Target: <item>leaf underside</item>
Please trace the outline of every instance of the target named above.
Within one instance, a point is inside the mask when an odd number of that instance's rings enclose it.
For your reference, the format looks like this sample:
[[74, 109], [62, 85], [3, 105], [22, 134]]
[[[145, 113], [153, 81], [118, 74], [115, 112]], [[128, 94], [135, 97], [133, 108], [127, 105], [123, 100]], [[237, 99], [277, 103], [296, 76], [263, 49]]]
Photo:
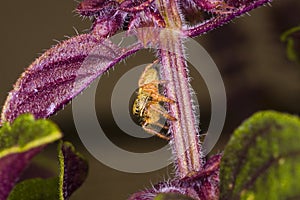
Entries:
[[65, 142], [60, 145], [59, 156], [60, 168], [59, 182], [60, 200], [68, 199], [72, 193], [76, 191], [83, 183], [87, 177], [88, 171], [88, 164], [86, 160], [77, 152], [76, 153], [75, 149], [72, 144], [68, 142]]

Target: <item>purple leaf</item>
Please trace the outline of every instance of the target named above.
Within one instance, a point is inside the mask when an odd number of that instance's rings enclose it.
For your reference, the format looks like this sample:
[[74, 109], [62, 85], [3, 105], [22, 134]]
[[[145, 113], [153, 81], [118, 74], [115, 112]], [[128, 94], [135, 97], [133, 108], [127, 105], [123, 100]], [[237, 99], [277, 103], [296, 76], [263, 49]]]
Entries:
[[[10, 92], [2, 112], [2, 122], [7, 121], [11, 122], [19, 115], [23, 113], [32, 113], [37, 118], [46, 118], [53, 114], [59, 110], [89, 85], [95, 79], [125, 57], [139, 50], [140, 46], [138, 45], [127, 48], [121, 48], [115, 45], [108, 40], [103, 40], [109, 31], [107, 28], [116, 28], [110, 26], [112, 21], [108, 21], [106, 27], [103, 21], [97, 28], [97, 34], [85, 34], [74, 37], [59, 44], [47, 51], [33, 63], [21, 76], [15, 85], [14, 90]], [[88, 55], [90, 59], [83, 65], [84, 62]], [[101, 31], [102, 29], [102, 35], [98, 35]]]
[[84, 16], [92, 16], [97, 14], [97, 12], [101, 11], [105, 2], [105, 0], [85, 0], [78, 4], [76, 11], [80, 14]]
[[61, 168], [59, 179], [60, 179], [59, 183], [60, 187], [60, 199], [68, 199], [74, 191], [78, 189], [82, 184], [86, 178], [88, 173], [88, 164], [86, 160], [78, 153], [75, 150], [72, 144], [68, 142], [65, 142], [60, 145], [59, 155], [59, 159]]
[[58, 199], [62, 200], [67, 199], [71, 196], [73, 192], [79, 188], [87, 177], [88, 169], [88, 164], [86, 160], [77, 152], [75, 150], [72, 144], [68, 142], [60, 142], [58, 152], [59, 154], [60, 172], [59, 176], [51, 178], [45, 179], [38, 178], [30, 179], [21, 182], [17, 184], [11, 192], [8, 198], [10, 200], [28, 199], [29, 200], [41, 200], [39, 199], [48, 200]]
[[10, 155], [7, 156], [1, 159], [0, 160], [0, 200], [5, 200], [10, 192], [14, 186], [20, 175], [33, 157], [40, 152], [43, 148], [44, 147], [37, 147], [39, 148], [32, 149], [27, 151], [23, 153], [18, 153]]
[[242, 15], [250, 11], [267, 3], [269, 3], [273, 0], [228, 0], [227, 3], [229, 6], [233, 6], [235, 9], [228, 13], [224, 14], [219, 14], [210, 18], [210, 19], [204, 21], [194, 26], [190, 27], [185, 27], [183, 31], [183, 34], [187, 36], [192, 37], [199, 35], [201, 35], [221, 26]]
[[97, 17], [102, 16], [102, 17], [106, 15], [112, 14], [116, 12], [116, 8], [117, 8], [119, 4], [115, 1], [97, 0], [83, 0], [78, 6], [76, 10], [77, 12], [83, 16], [93, 16]]

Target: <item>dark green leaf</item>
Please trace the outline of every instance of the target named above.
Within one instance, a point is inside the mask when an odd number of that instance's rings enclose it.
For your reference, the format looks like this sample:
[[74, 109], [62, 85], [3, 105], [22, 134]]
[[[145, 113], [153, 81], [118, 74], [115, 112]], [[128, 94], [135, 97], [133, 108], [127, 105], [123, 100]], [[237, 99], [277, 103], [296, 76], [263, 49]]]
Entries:
[[281, 35], [281, 41], [286, 43], [286, 52], [289, 59], [289, 60], [299, 62], [300, 60], [300, 26], [299, 26], [288, 30]]
[[235, 131], [226, 148], [221, 163], [220, 175], [221, 183], [221, 199], [228, 199], [232, 200], [239, 199], [270, 199], [274, 200], [287, 199], [300, 199], [300, 119], [295, 116], [269, 111], [264, 112], [259, 112], [246, 121]]
[[57, 196], [59, 195], [58, 190], [58, 178], [44, 179], [36, 178], [38, 179], [33, 179], [24, 181], [16, 185], [16, 186], [12, 191], [9, 196], [8, 200], [56, 200], [60, 197]]

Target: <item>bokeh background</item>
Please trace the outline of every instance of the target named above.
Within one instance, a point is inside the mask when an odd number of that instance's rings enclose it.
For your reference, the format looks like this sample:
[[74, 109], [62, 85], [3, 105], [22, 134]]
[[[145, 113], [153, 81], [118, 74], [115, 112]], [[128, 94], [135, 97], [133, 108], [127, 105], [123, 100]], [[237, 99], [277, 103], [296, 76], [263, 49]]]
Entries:
[[[198, 37], [197, 40], [204, 46], [216, 63], [223, 77], [226, 89], [228, 102], [228, 110], [225, 126], [221, 137], [213, 153], [222, 151], [232, 132], [241, 122], [256, 111], [270, 109], [300, 115], [300, 65], [286, 59], [285, 46], [280, 40], [280, 36], [285, 30], [300, 24], [300, 0], [275, 0], [271, 6], [266, 6], [250, 12], [250, 16], [245, 16], [234, 21], [205, 35]], [[26, 1], [5, 1], [1, 2], [0, 22], [1, 26], [0, 37], [0, 105], [4, 104], [6, 96], [19, 76], [30, 63], [48, 48], [60, 41], [77, 34], [75, 30], [81, 33], [86, 32], [90, 26], [90, 22], [79, 17], [74, 11], [77, 4], [74, 0], [55, 0], [28, 0]], [[72, 195], [72, 200], [89, 199], [110, 199], [117, 200], [126, 199], [129, 195], [146, 187], [151, 187], [152, 183], [167, 179], [173, 175], [173, 166], [149, 173], [141, 174], [133, 174], [116, 171], [104, 165], [92, 157], [83, 146], [79, 139], [72, 119], [71, 106], [67, 105], [61, 112], [51, 118], [60, 126], [65, 135], [65, 139], [73, 142], [78, 150], [88, 158], [90, 165], [89, 177], [82, 187]], [[112, 119], [112, 115], [109, 109], [111, 93], [115, 84], [122, 75], [134, 66], [151, 62], [153, 58], [153, 53], [142, 51], [116, 67], [102, 77], [100, 83], [106, 87], [98, 88], [96, 99], [100, 122], [108, 136], [115, 144], [125, 149], [137, 152], [147, 152], [166, 144], [158, 138], [144, 139], [134, 139], [128, 136], [119, 129]], [[36, 157], [24, 176], [41, 176], [45, 177], [57, 174], [56, 144], [52, 144], [40, 155]], [[197, 94], [201, 109], [200, 114], [201, 128], [204, 133], [209, 123], [210, 111], [210, 102], [207, 89], [201, 77], [191, 68], [192, 85]], [[48, 172], [37, 170], [47, 166]], [[127, 108], [130, 109], [130, 101]]]

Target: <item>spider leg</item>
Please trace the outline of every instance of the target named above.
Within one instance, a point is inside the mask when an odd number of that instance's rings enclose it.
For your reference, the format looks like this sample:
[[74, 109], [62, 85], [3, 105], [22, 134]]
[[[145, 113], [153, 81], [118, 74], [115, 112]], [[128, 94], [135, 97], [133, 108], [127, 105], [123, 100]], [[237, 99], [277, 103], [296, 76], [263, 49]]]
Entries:
[[165, 84], [169, 82], [170, 81], [164, 80], [155, 80], [150, 83], [152, 84], [157, 84], [157, 85], [161, 84]]
[[[153, 101], [160, 102], [164, 102], [171, 103], [171, 104], [175, 103], [175, 101], [171, 99], [160, 94], [159, 95], [159, 90], [156, 84], [154, 83], [152, 83], [157, 81], [154, 81], [150, 83], [144, 85], [140, 87], [142, 91], [152, 98]], [[159, 82], [161, 82], [160, 80]]]
[[155, 135], [161, 138], [166, 140], [170, 140], [170, 138], [156, 131], [146, 127], [147, 125], [148, 124], [144, 124], [142, 127], [144, 130], [153, 135]]
[[[149, 107], [153, 110], [157, 112], [163, 116], [165, 118], [172, 121], [176, 121], [178, 120], [174, 117], [168, 114], [166, 110], [163, 107], [156, 103], [151, 103], [149, 102], [148, 108]], [[157, 106], [158, 105], [160, 106]]]
[[161, 128], [167, 130], [169, 129], [169, 126], [166, 126], [158, 122], [152, 122], [154, 123], [150, 123]]
[[161, 102], [166, 102], [172, 104], [176, 103], [175, 102], [175, 101], [171, 99], [161, 95], [158, 95], [157, 98], [158, 101]]
[[175, 102], [175, 101], [169, 98], [164, 96], [157, 93], [149, 93], [149, 95], [152, 99], [153, 101], [160, 102], [164, 102], [172, 104], [176, 103]]

